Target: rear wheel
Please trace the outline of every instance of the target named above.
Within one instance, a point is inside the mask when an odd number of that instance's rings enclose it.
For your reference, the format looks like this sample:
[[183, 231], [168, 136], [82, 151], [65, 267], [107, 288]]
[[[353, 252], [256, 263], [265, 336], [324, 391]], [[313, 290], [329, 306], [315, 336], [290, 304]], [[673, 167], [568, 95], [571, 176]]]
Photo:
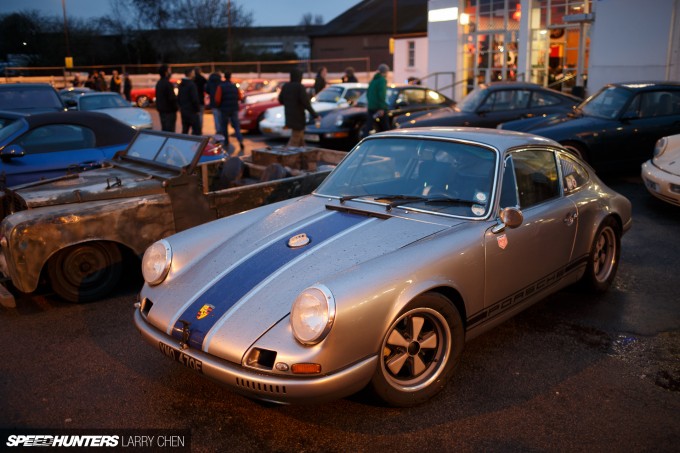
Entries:
[[457, 310], [448, 298], [436, 293], [426, 293], [413, 300], [391, 324], [382, 342], [379, 365], [371, 381], [370, 388], [381, 399], [389, 405], [404, 407], [420, 404], [428, 400], [444, 388], [459, 361], [463, 350], [464, 336], [463, 323]]
[[103, 298], [113, 290], [120, 280], [122, 272], [122, 257], [120, 249], [116, 244], [105, 242], [93, 242], [76, 245], [59, 251], [48, 263], [48, 273], [52, 289], [62, 298], [71, 302], [88, 302]]
[[609, 288], [615, 276], [617, 270], [620, 253], [620, 230], [617, 222], [609, 216], [602, 223], [598, 229], [592, 244], [586, 270], [581, 282], [585, 289], [596, 292], [604, 292]]

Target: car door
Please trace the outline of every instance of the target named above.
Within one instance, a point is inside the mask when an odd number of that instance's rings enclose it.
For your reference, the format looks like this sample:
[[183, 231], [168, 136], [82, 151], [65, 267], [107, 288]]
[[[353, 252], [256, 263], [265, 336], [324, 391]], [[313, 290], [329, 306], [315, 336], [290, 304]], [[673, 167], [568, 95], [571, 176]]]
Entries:
[[494, 127], [503, 122], [519, 119], [525, 117], [530, 113], [529, 104], [531, 96], [531, 91], [526, 89], [504, 89], [490, 92], [487, 97], [478, 108], [476, 112], [477, 117], [472, 125], [480, 127]]
[[7, 185], [11, 186], [33, 181], [65, 175], [67, 171], [85, 168], [101, 163], [106, 157], [103, 150], [96, 147], [95, 133], [90, 129], [79, 125], [67, 124], [50, 124], [34, 128], [16, 139], [12, 144], [24, 151], [24, 157], [14, 158], [4, 165], [7, 173]]
[[549, 149], [541, 150], [532, 149], [512, 152], [506, 160], [501, 189], [500, 208], [518, 206], [525, 218], [519, 227], [494, 233], [490, 227], [485, 234], [486, 264], [486, 282], [485, 303], [488, 308], [500, 303], [500, 308], [509, 308], [553, 285], [564, 275], [565, 267], [570, 261], [577, 228], [578, 218], [576, 206], [563, 195], [555, 153]]
[[621, 142], [621, 147], [614, 157], [619, 161], [639, 164], [652, 157], [652, 151], [657, 140], [662, 137], [680, 133], [680, 90], [663, 89], [638, 93], [623, 114], [621, 130], [626, 133]]

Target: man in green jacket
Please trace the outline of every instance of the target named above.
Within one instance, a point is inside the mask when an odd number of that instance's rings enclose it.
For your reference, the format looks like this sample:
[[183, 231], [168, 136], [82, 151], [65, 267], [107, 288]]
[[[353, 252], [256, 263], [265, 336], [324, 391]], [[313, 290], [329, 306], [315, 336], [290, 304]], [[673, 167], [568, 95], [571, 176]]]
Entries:
[[387, 87], [387, 83], [386, 76], [389, 71], [389, 67], [385, 64], [381, 64], [370, 83], [366, 92], [367, 98], [367, 117], [364, 130], [364, 137], [373, 129], [378, 132], [390, 129], [389, 118], [387, 114], [388, 106], [386, 99]]

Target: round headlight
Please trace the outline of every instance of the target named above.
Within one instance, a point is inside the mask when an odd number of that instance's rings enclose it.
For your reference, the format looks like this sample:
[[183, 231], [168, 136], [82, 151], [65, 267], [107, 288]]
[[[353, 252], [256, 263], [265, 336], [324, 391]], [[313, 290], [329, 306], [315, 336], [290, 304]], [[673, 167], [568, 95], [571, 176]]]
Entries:
[[335, 316], [335, 301], [330, 291], [321, 285], [308, 288], [301, 292], [293, 303], [290, 318], [291, 325], [294, 336], [298, 341], [304, 345], [310, 345], [317, 344], [325, 338], [331, 329]]
[[340, 127], [342, 126], [344, 122], [344, 118], [342, 115], [338, 115], [335, 120], [334, 124], [336, 127]]
[[148, 284], [153, 286], [161, 283], [166, 277], [169, 271], [172, 260], [172, 251], [169, 243], [164, 240], [160, 240], [151, 245], [145, 252], [142, 261], [142, 271], [144, 279]]
[[653, 153], [653, 157], [657, 157], [661, 156], [664, 152], [666, 148], [668, 141], [669, 140], [665, 137], [664, 137], [657, 140]]

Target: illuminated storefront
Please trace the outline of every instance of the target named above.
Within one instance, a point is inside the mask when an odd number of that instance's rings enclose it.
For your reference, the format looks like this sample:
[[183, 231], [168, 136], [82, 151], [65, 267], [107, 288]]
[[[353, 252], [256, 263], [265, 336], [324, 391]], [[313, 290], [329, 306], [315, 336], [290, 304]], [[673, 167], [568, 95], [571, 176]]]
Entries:
[[[458, 99], [479, 84], [497, 81], [527, 81], [580, 95], [592, 87], [594, 68], [598, 88], [604, 82], [636, 79], [641, 72], [648, 78], [667, 80], [677, 79], [680, 56], [680, 0], [650, 0], [643, 5], [637, 0], [428, 0], [429, 73], [451, 71], [457, 75], [453, 95]], [[596, 46], [598, 61], [593, 60]]]

